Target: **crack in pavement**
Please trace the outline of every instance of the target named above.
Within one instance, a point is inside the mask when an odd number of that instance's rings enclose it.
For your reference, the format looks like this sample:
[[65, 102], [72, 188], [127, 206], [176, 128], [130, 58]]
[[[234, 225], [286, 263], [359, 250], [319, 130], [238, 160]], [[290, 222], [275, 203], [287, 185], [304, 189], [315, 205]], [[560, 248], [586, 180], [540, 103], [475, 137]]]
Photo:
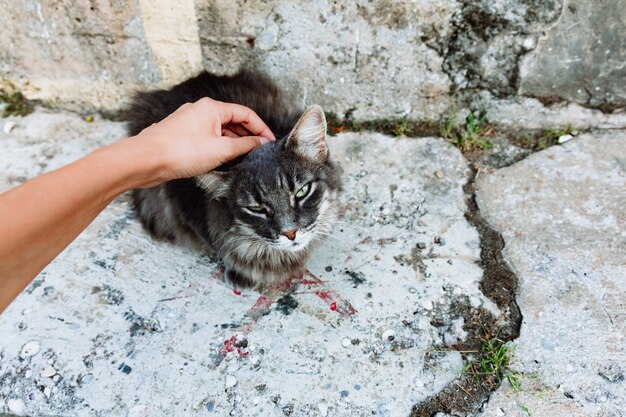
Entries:
[[[496, 318], [484, 309], [474, 309], [466, 304], [464, 317], [471, 319], [463, 326], [469, 335], [464, 342], [456, 346], [466, 362], [468, 361], [467, 351], [480, 351], [482, 339], [485, 333], [495, 335], [505, 343], [518, 338], [523, 317], [515, 299], [518, 286], [518, 278], [503, 258], [502, 252], [505, 243], [500, 233], [492, 228], [483, 217], [476, 202], [475, 183], [477, 169], [471, 164], [469, 178], [464, 187], [467, 207], [465, 216], [469, 223], [478, 231], [480, 239], [480, 265], [484, 270], [480, 288], [484, 295], [496, 303], [502, 311], [502, 315]], [[462, 415], [478, 411], [489, 398], [492, 392], [499, 387], [501, 381], [494, 375], [488, 375], [479, 379], [464, 373], [438, 393], [413, 407], [410, 417], [430, 417], [440, 412]]]

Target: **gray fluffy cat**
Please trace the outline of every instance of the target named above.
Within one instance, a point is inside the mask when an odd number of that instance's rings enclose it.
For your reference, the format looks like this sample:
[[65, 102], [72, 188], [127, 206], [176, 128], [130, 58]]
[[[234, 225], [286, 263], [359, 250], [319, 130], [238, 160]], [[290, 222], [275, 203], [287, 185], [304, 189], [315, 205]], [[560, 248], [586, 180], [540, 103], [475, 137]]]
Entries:
[[319, 106], [311, 106], [303, 113], [289, 103], [279, 89], [264, 75], [249, 71], [242, 71], [233, 76], [216, 76], [204, 73], [173, 88], [136, 95], [127, 113], [129, 133], [133, 135], [170, 114], [181, 105], [207, 96], [217, 100], [242, 104], [252, 108], [268, 125], [279, 139], [257, 148], [245, 156], [214, 171], [194, 178], [170, 181], [152, 188], [133, 190], [135, 208], [144, 226], [156, 238], [196, 247], [222, 259], [226, 268], [226, 277], [236, 286], [246, 287], [283, 280], [302, 271], [313, 249], [330, 234], [338, 213], [337, 197], [341, 187], [338, 169], [330, 162], [326, 139], [326, 123], [323, 111]]

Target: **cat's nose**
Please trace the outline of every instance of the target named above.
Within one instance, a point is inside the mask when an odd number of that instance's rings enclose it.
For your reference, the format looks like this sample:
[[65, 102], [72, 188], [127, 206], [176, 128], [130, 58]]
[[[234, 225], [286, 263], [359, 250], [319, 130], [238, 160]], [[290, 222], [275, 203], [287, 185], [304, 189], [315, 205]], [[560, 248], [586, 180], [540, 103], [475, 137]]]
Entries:
[[299, 229], [289, 229], [291, 230], [287, 230], [280, 233], [285, 236], [290, 240], [295, 240], [297, 231]]

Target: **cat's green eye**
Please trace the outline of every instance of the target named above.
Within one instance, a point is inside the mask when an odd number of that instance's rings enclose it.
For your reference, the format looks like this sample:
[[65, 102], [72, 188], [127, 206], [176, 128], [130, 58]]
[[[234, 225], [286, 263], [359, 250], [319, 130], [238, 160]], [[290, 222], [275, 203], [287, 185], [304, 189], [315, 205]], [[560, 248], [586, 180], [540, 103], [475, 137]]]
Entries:
[[261, 206], [248, 206], [247, 209], [255, 213], [265, 213], [265, 208]]
[[295, 196], [297, 199], [301, 199], [305, 197], [309, 192], [311, 187], [311, 183], [308, 183], [297, 191], [295, 195]]

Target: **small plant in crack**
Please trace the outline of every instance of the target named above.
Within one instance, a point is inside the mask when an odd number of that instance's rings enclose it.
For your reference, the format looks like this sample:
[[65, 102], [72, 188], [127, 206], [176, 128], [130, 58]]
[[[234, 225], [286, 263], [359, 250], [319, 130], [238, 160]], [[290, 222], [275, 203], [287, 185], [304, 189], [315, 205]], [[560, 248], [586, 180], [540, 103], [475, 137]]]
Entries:
[[2, 112], [2, 117], [6, 117], [14, 115], [19, 116], [25, 116], [33, 112], [34, 108], [33, 106], [20, 91], [15, 90], [12, 85], [6, 90], [0, 88], [0, 103], [4, 103], [4, 108]]
[[397, 122], [395, 126], [393, 131], [394, 135], [398, 137], [401, 136], [407, 136], [411, 134], [412, 130], [408, 119], [404, 118]]
[[494, 379], [497, 383], [506, 378], [514, 390], [517, 391], [521, 389], [521, 372], [511, 368], [511, 363], [513, 355], [513, 349], [505, 344], [505, 342], [497, 337], [491, 338], [487, 337], [483, 339], [481, 348], [478, 358], [467, 364], [464, 370], [466, 374], [474, 376], [477, 381], [481, 378], [487, 378]]
[[557, 144], [560, 137], [567, 135], [575, 135], [579, 133], [570, 125], [566, 126], [549, 129], [538, 133], [522, 136], [519, 140], [519, 145], [523, 148], [535, 151], [540, 151]]
[[450, 142], [464, 152], [468, 152], [492, 148], [492, 144], [488, 138], [494, 134], [494, 130], [488, 122], [486, 112], [484, 111], [479, 112], [477, 116], [471, 111], [465, 116], [465, 123], [459, 125], [456, 120], [456, 113], [452, 112], [444, 118], [440, 126], [440, 133], [442, 137]]

